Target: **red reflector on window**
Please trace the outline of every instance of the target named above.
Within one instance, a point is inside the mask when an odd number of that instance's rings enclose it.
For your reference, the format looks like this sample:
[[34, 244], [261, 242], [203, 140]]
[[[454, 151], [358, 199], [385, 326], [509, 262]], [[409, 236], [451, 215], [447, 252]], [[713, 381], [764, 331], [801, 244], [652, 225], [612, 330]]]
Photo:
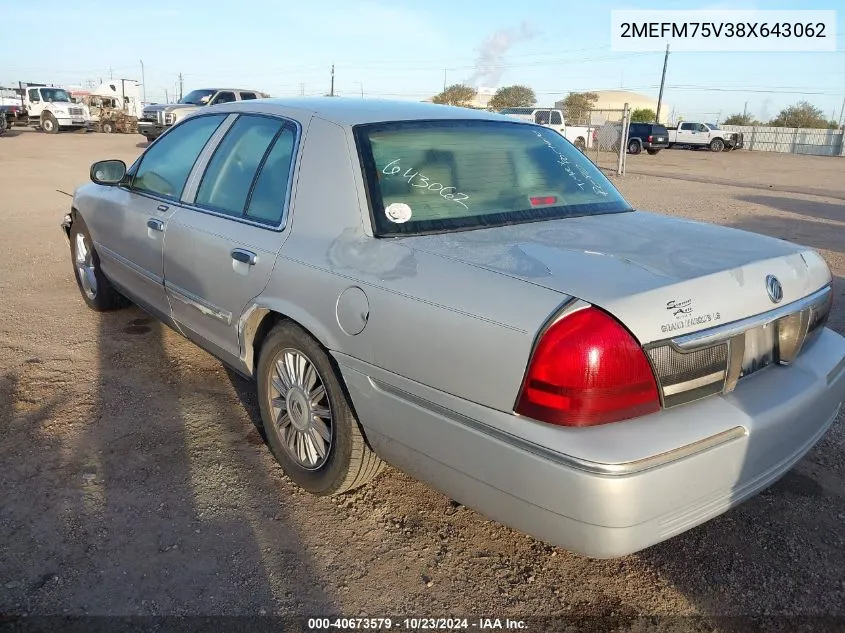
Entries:
[[539, 197], [530, 197], [530, 202], [532, 206], [540, 206], [553, 204], [557, 202], [557, 198], [554, 196], [541, 196]]

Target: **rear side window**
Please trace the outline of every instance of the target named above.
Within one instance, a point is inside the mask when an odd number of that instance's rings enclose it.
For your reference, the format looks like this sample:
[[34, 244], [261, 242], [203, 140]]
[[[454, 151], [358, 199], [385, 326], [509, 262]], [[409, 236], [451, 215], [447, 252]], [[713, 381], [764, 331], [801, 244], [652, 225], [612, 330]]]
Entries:
[[295, 132], [291, 126], [286, 126], [278, 136], [268, 154], [255, 183], [245, 216], [255, 221], [275, 226], [279, 224], [284, 210], [295, 146]]
[[240, 95], [241, 100], [253, 100], [257, 98], [255, 93], [251, 92], [241, 92]]
[[560, 112], [555, 111], [551, 111], [551, 124], [554, 125], [562, 125], [562, 120]]
[[226, 134], [208, 165], [197, 193], [195, 204], [237, 217], [243, 215], [254, 179], [267, 151], [284, 126], [284, 122], [274, 118], [244, 115], [238, 118]]
[[652, 134], [657, 135], [664, 136], [668, 136], [668, 131], [665, 126], [661, 125], [654, 125], [652, 129]]
[[218, 115], [202, 116], [189, 119], [173, 128], [146, 151], [140, 160], [140, 164], [133, 177], [132, 188], [141, 191], [152, 193], [174, 199], [179, 199], [191, 171], [199, 155], [211, 137], [227, 115]]
[[576, 216], [629, 211], [631, 207], [593, 163], [555, 130], [517, 123], [471, 120], [401, 122], [356, 126], [355, 135], [366, 177], [375, 233], [383, 236], [448, 231]]

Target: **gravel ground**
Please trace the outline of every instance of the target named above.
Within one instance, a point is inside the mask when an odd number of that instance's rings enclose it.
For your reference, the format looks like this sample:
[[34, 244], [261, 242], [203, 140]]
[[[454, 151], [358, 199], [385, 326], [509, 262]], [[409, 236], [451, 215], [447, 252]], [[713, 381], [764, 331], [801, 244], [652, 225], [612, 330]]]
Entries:
[[[363, 490], [340, 498], [312, 498], [284, 479], [257, 431], [258, 409], [249, 383], [229, 373], [218, 361], [134, 308], [101, 316], [86, 309], [73, 282], [68, 248], [57, 226], [70, 201], [62, 194], [86, 180], [90, 163], [100, 157], [135, 158], [144, 146], [135, 135], [45, 135], [18, 128], [0, 141], [0, 433], [0, 614], [182, 615], [341, 614], [440, 616], [481, 614], [498, 617], [557, 616], [593, 630], [750, 630], [748, 620], [718, 620], [718, 616], [845, 615], [845, 465], [841, 419], [818, 446], [776, 486], [733, 511], [668, 542], [616, 561], [593, 561], [551, 547], [492, 522], [392, 468]], [[845, 334], [842, 276], [845, 272], [845, 183], [842, 160], [739, 152], [726, 154], [669, 150], [630, 158], [628, 176], [616, 182], [637, 207], [776, 235], [818, 248], [829, 261], [838, 282], [832, 327]], [[700, 616], [704, 619], [640, 620], [638, 616]], [[531, 630], [551, 630], [549, 621]]]

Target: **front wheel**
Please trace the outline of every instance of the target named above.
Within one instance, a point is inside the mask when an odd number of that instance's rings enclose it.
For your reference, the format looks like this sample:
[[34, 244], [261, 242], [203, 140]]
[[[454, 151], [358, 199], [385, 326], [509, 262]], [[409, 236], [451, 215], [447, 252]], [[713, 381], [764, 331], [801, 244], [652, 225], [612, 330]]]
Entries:
[[650, 155], [656, 155], [659, 153], [660, 149], [647, 149], [647, 153]]
[[329, 495], [342, 493], [366, 484], [382, 470], [383, 463], [367, 444], [335, 366], [320, 344], [298, 325], [285, 321], [276, 326], [268, 335], [260, 351], [257, 375], [262, 424], [273, 453], [287, 475], [294, 482], [314, 495]]
[[719, 152], [724, 151], [725, 145], [722, 139], [716, 139], [712, 140], [710, 144], [710, 151], [715, 152]]
[[628, 145], [628, 153], [636, 155], [641, 152], [641, 146], [639, 142], [635, 140], [631, 140]]
[[89, 233], [81, 217], [77, 216], [71, 226], [69, 237], [71, 246], [71, 255], [77, 284], [84, 300], [91, 309], [99, 312], [112, 310], [126, 306], [126, 301], [112, 286], [101, 270], [99, 256], [95, 250]]
[[59, 132], [59, 126], [57, 121], [52, 114], [47, 114], [41, 118], [41, 127], [44, 132], [51, 134], [55, 134]]
[[586, 148], [586, 143], [584, 138], [579, 136], [575, 141], [574, 144], [581, 152], [584, 152]]
[[106, 122], [102, 122], [101, 127], [102, 132], [109, 134], [115, 132], [115, 126], [113, 122], [109, 121], [104, 121]]

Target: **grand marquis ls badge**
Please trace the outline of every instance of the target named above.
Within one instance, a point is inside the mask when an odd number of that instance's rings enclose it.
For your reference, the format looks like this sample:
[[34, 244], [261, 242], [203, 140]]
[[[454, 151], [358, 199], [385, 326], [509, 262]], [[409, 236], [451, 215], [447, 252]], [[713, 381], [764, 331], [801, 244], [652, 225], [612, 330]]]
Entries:
[[768, 275], [766, 278], [766, 287], [769, 298], [774, 303], [779, 303], [783, 297], [783, 289], [778, 279], [773, 275]]

